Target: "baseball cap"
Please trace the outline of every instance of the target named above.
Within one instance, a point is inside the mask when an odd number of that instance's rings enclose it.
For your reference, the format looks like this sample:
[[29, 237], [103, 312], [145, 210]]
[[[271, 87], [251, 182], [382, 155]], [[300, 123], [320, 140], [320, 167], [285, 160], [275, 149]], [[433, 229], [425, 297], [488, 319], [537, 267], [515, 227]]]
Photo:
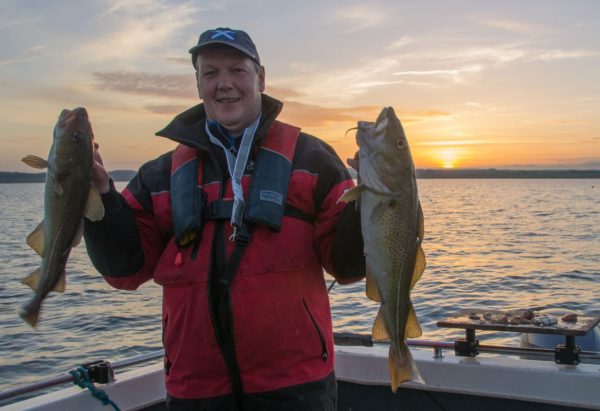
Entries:
[[217, 28], [205, 31], [200, 36], [197, 44], [189, 50], [194, 67], [196, 67], [196, 59], [199, 52], [203, 47], [214, 44], [221, 44], [233, 47], [245, 54], [260, 65], [260, 59], [255, 45], [249, 35], [245, 31], [228, 28]]

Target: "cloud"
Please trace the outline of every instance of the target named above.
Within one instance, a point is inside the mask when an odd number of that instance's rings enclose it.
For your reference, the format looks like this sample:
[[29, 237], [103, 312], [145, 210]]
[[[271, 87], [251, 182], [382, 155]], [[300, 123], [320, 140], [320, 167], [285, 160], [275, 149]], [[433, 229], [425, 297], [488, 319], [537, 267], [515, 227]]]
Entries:
[[485, 67], [481, 64], [474, 64], [452, 69], [423, 70], [413, 70], [397, 72], [392, 73], [393, 75], [398, 76], [419, 76], [423, 77], [426, 76], [447, 77], [451, 78], [454, 82], [460, 82], [464, 79], [464, 75], [470, 73], [476, 73], [481, 72]]
[[490, 140], [456, 140], [452, 141], [431, 141], [421, 142], [417, 145], [422, 146], [453, 146], [476, 145], [498, 144], [498, 142]]
[[337, 123], [344, 123], [355, 124], [358, 120], [371, 118], [375, 119], [381, 108], [374, 106], [350, 107], [325, 107], [317, 105], [305, 104], [292, 101], [285, 101], [281, 117], [285, 121], [294, 124], [300, 124], [304, 127], [320, 127]]
[[0, 60], [0, 66], [6, 66], [16, 64], [20, 64], [32, 61], [40, 58], [43, 54], [45, 47], [40, 45], [39, 45], [28, 48], [18, 56], [8, 59]]
[[172, 115], [180, 113], [189, 108], [189, 106], [185, 105], [148, 105], [143, 108], [153, 113], [158, 114]]
[[333, 19], [342, 22], [346, 27], [346, 32], [349, 33], [365, 30], [381, 24], [387, 19], [387, 15], [383, 11], [378, 9], [372, 5], [356, 5], [338, 9], [333, 14]]
[[159, 51], [161, 47], [167, 47], [172, 38], [182, 32], [184, 28], [196, 22], [195, 15], [200, 11], [205, 9], [196, 3], [188, 2], [177, 4], [170, 2], [146, 0], [125, 1], [121, 0], [112, 3], [105, 12], [98, 17], [103, 25], [105, 33], [95, 37], [92, 41], [84, 42], [74, 53], [78, 55], [87, 53], [90, 60], [112, 60], [117, 59], [121, 62], [136, 58], [151, 51], [155, 53]]
[[164, 97], [185, 98], [187, 99], [198, 98], [197, 91], [195, 85], [193, 74], [180, 75], [174, 74], [156, 74], [140, 72], [134, 72], [117, 71], [113, 72], [95, 72], [93, 75], [97, 82], [95, 87], [101, 90], [109, 90], [123, 93], [139, 95], [151, 95]]
[[578, 50], [566, 51], [558, 49], [559, 50], [552, 50], [542, 51], [538, 53], [540, 54], [534, 58], [545, 61], [550, 61], [570, 59], [575, 59], [600, 56], [600, 52], [595, 51], [583, 50]]
[[474, 16], [471, 18], [478, 23], [487, 26], [514, 33], [532, 35], [542, 35], [547, 34], [551, 31], [549, 28], [542, 26], [513, 19], [506, 19], [490, 17]]
[[302, 97], [304, 94], [296, 90], [290, 88], [284, 87], [266, 85], [266, 93], [274, 97], [282, 100], [286, 99]]
[[[284, 120], [293, 124], [299, 124], [305, 127], [322, 127], [338, 123], [347, 123], [353, 126], [358, 120], [369, 121], [374, 121], [379, 114], [382, 108], [380, 105], [353, 106], [345, 107], [326, 107], [318, 105], [305, 104], [293, 101], [285, 101], [283, 110], [281, 115]], [[424, 121], [431, 118], [448, 116], [451, 114], [445, 111], [432, 109], [410, 110], [400, 110], [396, 110], [403, 124], [415, 123]]]

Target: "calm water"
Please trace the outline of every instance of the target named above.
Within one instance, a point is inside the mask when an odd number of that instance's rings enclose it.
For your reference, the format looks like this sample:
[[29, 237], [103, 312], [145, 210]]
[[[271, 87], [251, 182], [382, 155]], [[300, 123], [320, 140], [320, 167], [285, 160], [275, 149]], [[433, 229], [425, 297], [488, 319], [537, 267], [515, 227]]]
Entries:
[[[424, 249], [429, 263], [425, 273], [413, 291], [412, 299], [424, 331], [423, 338], [450, 341], [463, 336], [459, 330], [436, 328], [436, 322], [460, 308], [481, 307], [496, 309], [565, 307], [600, 316], [600, 180], [419, 180], [420, 195], [425, 217]], [[161, 349], [161, 288], [149, 282], [134, 292], [114, 290], [104, 283], [87, 258], [83, 244], [72, 251], [67, 268], [67, 291], [63, 294], [51, 293], [45, 301], [40, 322], [34, 331], [17, 316], [18, 307], [30, 298], [31, 290], [18, 282], [39, 265], [39, 259], [25, 243], [25, 238], [39, 222], [43, 213], [43, 184], [0, 185], [0, 391], [67, 372], [82, 363], [100, 359], [114, 360]], [[377, 310], [377, 304], [370, 302], [364, 294], [364, 281], [354, 285], [336, 286], [330, 295], [336, 331], [369, 332]], [[480, 340], [518, 345], [518, 334], [478, 333]]]

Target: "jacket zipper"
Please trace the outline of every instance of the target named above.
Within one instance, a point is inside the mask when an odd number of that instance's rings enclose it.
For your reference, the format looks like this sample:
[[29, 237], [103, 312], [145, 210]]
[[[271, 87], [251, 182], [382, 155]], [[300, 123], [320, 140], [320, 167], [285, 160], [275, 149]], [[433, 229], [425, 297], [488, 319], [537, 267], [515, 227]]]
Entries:
[[323, 336], [319, 326], [318, 325], [315, 319], [311, 313], [307, 305], [305, 300], [303, 298], [302, 303], [303, 305], [305, 310], [309, 317], [315, 329], [321, 343], [321, 355], [323, 362], [327, 361], [328, 357], [327, 347]]

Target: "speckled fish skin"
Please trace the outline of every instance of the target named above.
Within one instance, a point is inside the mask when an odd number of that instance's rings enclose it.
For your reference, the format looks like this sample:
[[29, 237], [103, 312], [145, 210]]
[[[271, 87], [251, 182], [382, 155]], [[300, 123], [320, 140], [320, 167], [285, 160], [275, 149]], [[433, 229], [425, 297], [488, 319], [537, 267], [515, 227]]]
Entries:
[[370, 299], [382, 302], [372, 332], [374, 340], [390, 340], [389, 368], [392, 391], [396, 392], [398, 385], [407, 380], [423, 382], [406, 343], [406, 338], [414, 338], [422, 335], [410, 298], [410, 291], [425, 269], [425, 260], [421, 245], [423, 234], [423, 218], [420, 205], [413, 161], [404, 131], [392, 107], [385, 107], [375, 122], [358, 122], [357, 134], [359, 171], [359, 185], [344, 195], [341, 200], [357, 199], [359, 203], [367, 271], [367, 295]]
[[[93, 135], [87, 112], [83, 107], [72, 110], [63, 110], [54, 129], [52, 145], [47, 160], [34, 156], [27, 156], [22, 161], [36, 168], [47, 168], [44, 198], [44, 218], [41, 224], [28, 238], [28, 244], [42, 256], [41, 266], [22, 282], [34, 289], [35, 293], [31, 300], [21, 308], [19, 315], [33, 327], [37, 324], [42, 302], [51, 290], [63, 291], [65, 267], [71, 248], [81, 240], [81, 224], [90, 194], [94, 146]], [[103, 207], [100, 214], [103, 216]], [[96, 201], [100, 201], [98, 195]]]

